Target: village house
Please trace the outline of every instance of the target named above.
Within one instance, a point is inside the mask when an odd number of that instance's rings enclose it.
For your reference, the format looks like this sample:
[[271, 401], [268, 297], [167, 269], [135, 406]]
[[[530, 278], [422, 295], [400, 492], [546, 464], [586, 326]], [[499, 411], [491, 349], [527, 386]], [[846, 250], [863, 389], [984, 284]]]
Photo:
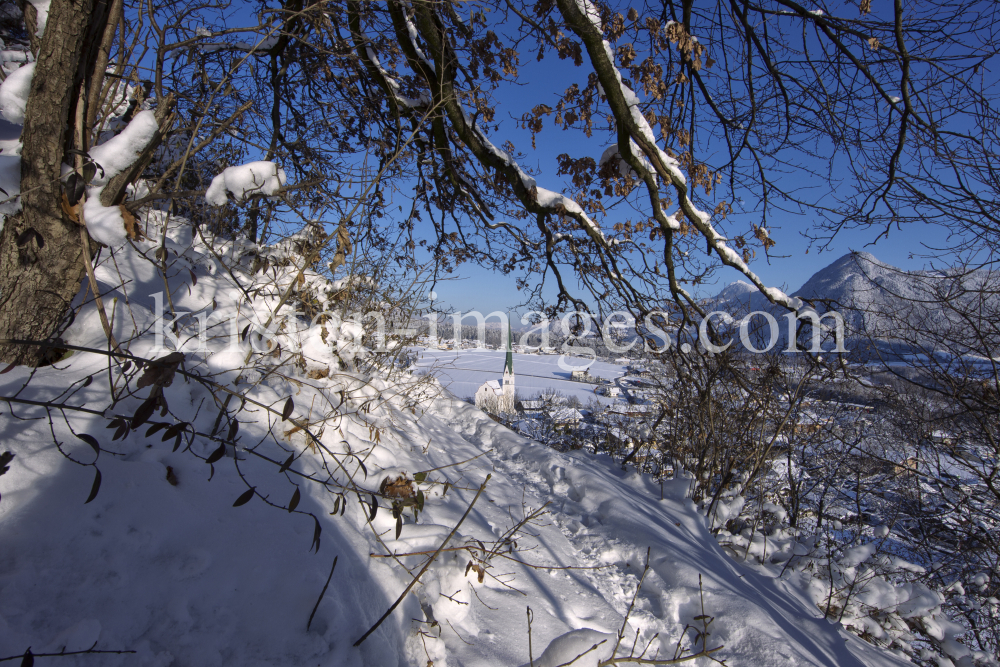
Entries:
[[575, 370], [571, 371], [571, 379], [575, 381], [586, 382], [598, 382], [600, 379], [592, 375], [591, 375], [587, 369], [581, 370]]
[[573, 408], [559, 408], [554, 410], [550, 414], [550, 419], [557, 430], [568, 430], [577, 426], [584, 417], [580, 410]]
[[517, 404], [519, 411], [528, 415], [537, 415], [542, 413], [546, 406], [546, 401], [539, 399], [534, 400], [526, 400], [518, 401]]

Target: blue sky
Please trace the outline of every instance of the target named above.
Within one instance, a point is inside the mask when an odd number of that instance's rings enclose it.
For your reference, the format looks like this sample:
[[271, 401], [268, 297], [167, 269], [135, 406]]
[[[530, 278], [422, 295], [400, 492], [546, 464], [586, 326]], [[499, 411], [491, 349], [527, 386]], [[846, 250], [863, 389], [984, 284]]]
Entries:
[[[934, 252], [926, 246], [947, 247], [945, 230], [930, 226], [911, 226], [893, 230], [870, 246], [884, 229], [849, 230], [839, 233], [825, 251], [801, 235], [813, 225], [811, 215], [778, 214], [769, 217], [770, 236], [778, 243], [772, 249], [773, 256], [769, 261], [758, 249], [758, 256], [750, 265], [766, 284], [792, 292], [802, 286], [813, 274], [852, 250], [868, 251], [883, 261], [903, 269], [922, 269]], [[509, 138], [525, 156], [521, 163], [540, 172], [536, 176], [539, 186], [560, 191], [566, 184], [565, 177], [556, 176], [556, 155], [566, 152], [575, 157], [590, 155], [597, 159], [606, 145], [607, 131], [596, 124], [593, 139], [588, 141], [581, 132], [565, 132], [553, 126], [551, 117], [546, 118], [545, 129], [536, 138], [537, 148], [532, 150], [530, 132], [521, 129], [514, 120], [540, 102], [555, 106], [558, 93], [571, 81], [585, 82], [585, 68], [578, 68], [549, 54], [542, 63], [536, 63], [531, 54], [522, 54], [522, 86], [502, 91], [497, 114], [501, 129], [490, 136], [497, 145]], [[526, 296], [515, 287], [518, 274], [504, 275], [465, 264], [447, 282], [439, 283], [436, 290], [438, 305], [447, 312], [476, 310], [486, 313], [496, 310], [513, 310]], [[717, 272], [715, 282], [700, 286], [698, 296], [714, 295], [731, 282], [745, 278], [734, 269], [723, 267]], [[746, 232], [749, 228], [746, 216], [729, 228], [736, 233]], [[616, 219], [601, 220], [606, 227]], [[554, 297], [555, 291], [550, 289], [547, 296]], [[568, 271], [563, 277], [571, 281]]]
[[[773, 234], [778, 243], [772, 250], [788, 256], [773, 258], [769, 263], [761, 258], [750, 264], [766, 284], [787, 289], [790, 293], [800, 287], [816, 272], [852, 250], [863, 250], [871, 253], [882, 261], [902, 269], [920, 269], [928, 264], [927, 258], [914, 256], [929, 254], [923, 243], [936, 243], [945, 239], [942, 230], [930, 227], [922, 229], [915, 227], [893, 230], [888, 238], [883, 238], [873, 247], [867, 245], [878, 235], [876, 231], [857, 231], [845, 232], [836, 238], [831, 250], [819, 253], [815, 248], [806, 253], [808, 242], [796, 231], [804, 222], [789, 220]], [[449, 312], [478, 310], [484, 314], [496, 310], [513, 310], [514, 305], [524, 300], [523, 294], [516, 289], [515, 273], [507, 276], [464, 264], [453, 276], [456, 280], [440, 283], [436, 291], [441, 307]], [[701, 296], [713, 295], [730, 283], [745, 278], [735, 270], [725, 267], [717, 273], [717, 283], [702, 287]]]

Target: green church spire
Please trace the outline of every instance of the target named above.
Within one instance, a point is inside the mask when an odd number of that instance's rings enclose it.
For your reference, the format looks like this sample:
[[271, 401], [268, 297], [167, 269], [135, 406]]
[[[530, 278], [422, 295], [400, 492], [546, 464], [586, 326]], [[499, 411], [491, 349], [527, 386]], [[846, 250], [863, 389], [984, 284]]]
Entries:
[[510, 322], [508, 320], [508, 337], [506, 349], [506, 358], [504, 370], [504, 374], [509, 373], [513, 375], [512, 342], [512, 335]]

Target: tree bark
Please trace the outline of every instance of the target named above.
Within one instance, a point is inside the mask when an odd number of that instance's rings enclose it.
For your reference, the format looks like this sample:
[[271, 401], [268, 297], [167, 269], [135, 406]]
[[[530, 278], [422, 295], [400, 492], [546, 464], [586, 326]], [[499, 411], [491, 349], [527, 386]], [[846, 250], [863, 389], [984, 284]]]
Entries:
[[[22, 132], [21, 192], [22, 212], [8, 219], [0, 235], [0, 340], [45, 340], [56, 332], [81, 284], [84, 273], [83, 246], [77, 225], [62, 213], [60, 176], [66, 147], [72, 143], [72, 111], [91, 72], [89, 65], [96, 47], [90, 36], [101, 35], [108, 18], [107, 3], [102, 0], [52, 0], [45, 31], [40, 44]], [[0, 361], [34, 366], [45, 361], [45, 346], [0, 343]], [[23, 243], [22, 233], [34, 229], [42, 240], [41, 245], [35, 236]]]
[[29, 47], [33, 55], [37, 56], [40, 45], [40, 39], [37, 35], [37, 12], [35, 8], [29, 0], [18, 0], [17, 4], [24, 18], [26, 31], [29, 39]]

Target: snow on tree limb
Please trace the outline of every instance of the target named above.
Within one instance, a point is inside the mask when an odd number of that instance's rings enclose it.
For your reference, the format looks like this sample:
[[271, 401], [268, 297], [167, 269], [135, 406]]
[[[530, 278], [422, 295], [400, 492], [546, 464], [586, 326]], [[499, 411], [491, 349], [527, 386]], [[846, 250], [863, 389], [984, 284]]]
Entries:
[[[679, 228], [679, 222], [673, 218], [667, 218], [659, 205], [657, 181], [644, 163], [651, 163], [657, 174], [675, 188], [682, 212], [701, 233], [723, 263], [740, 271], [773, 302], [795, 310], [802, 306], [802, 300], [789, 297], [778, 289], [768, 288], [748, 266], [739, 254], [726, 245], [726, 241], [712, 226], [709, 213], [699, 210], [689, 198], [689, 185], [676, 160], [668, 155], [657, 145], [654, 133], [639, 109], [639, 98], [623, 84], [621, 74], [616, 66], [609, 42], [603, 39], [600, 28], [592, 20], [593, 12], [584, 13], [577, 0], [556, 0], [556, 4], [571, 28], [583, 41], [617, 122], [619, 137], [619, 155], [636, 172], [642, 175], [651, 199], [653, 213], [666, 236]], [[644, 155], [636, 155], [631, 148], [637, 145]]]

